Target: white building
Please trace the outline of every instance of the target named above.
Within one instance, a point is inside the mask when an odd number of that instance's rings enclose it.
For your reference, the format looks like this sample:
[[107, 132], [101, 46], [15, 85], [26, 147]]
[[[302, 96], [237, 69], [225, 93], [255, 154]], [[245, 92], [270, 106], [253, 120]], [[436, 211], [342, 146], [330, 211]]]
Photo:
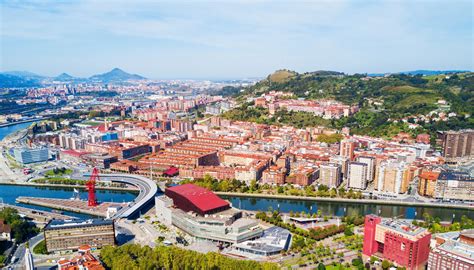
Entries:
[[349, 178], [348, 186], [349, 188], [362, 189], [362, 190], [366, 188], [367, 186], [367, 176], [368, 168], [367, 164], [359, 162], [351, 162], [349, 165], [349, 175], [348, 180]]

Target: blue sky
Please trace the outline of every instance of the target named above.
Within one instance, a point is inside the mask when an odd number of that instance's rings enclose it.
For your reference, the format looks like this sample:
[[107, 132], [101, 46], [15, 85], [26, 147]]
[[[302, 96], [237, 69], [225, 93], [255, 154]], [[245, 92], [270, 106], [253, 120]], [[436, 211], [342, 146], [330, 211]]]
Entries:
[[86, 76], [107, 71], [116, 67], [151, 78], [235, 78], [265, 76], [277, 69], [286, 68], [302, 72], [318, 70], [336, 70], [348, 73], [363, 72], [391, 72], [421, 69], [473, 69], [474, 43], [473, 2], [469, 0], [367, 1], [362, 0], [346, 1], [338, 0], [326, 1], [159, 1], [14, 1], [0, 0], [1, 44], [0, 70], [26, 70], [50, 76], [65, 72], [75, 76]]

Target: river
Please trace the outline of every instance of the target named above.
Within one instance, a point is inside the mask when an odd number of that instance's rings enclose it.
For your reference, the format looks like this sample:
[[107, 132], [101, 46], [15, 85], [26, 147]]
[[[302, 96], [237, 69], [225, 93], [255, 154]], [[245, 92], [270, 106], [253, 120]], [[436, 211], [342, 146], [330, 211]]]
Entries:
[[26, 123], [22, 123], [9, 126], [1, 127], [0, 128], [0, 140], [2, 140], [8, 135], [19, 130], [27, 128], [35, 122], [28, 122]]
[[[14, 204], [25, 207], [44, 210], [52, 210], [45, 207], [36, 206], [23, 204], [14, 202], [18, 196], [40, 197], [66, 199], [72, 198], [73, 192], [73, 188], [57, 187], [40, 187], [30, 186], [10, 185], [0, 184], [0, 202], [2, 201], [7, 204]], [[127, 191], [105, 190], [99, 189], [95, 191], [98, 201], [111, 202], [129, 202], [134, 200], [138, 193], [131, 191]], [[64, 211], [65, 214], [81, 218], [90, 217], [87, 215]], [[80, 198], [86, 200], [87, 198], [87, 193], [84, 189], [80, 189]]]
[[256, 211], [262, 210], [266, 211], [270, 208], [274, 210], [279, 210], [282, 212], [299, 212], [303, 211], [307, 212], [316, 213], [319, 209], [325, 215], [345, 216], [346, 215], [357, 215], [376, 214], [385, 217], [397, 217], [411, 219], [415, 218], [422, 219], [425, 212], [434, 217], [438, 217], [443, 221], [451, 221], [454, 213], [455, 220], [459, 220], [463, 214], [474, 220], [474, 210], [442, 208], [419, 206], [416, 207], [389, 205], [354, 203], [318, 201], [308, 201], [284, 199], [253, 198], [222, 196], [225, 199], [229, 200], [233, 206], [242, 209]]

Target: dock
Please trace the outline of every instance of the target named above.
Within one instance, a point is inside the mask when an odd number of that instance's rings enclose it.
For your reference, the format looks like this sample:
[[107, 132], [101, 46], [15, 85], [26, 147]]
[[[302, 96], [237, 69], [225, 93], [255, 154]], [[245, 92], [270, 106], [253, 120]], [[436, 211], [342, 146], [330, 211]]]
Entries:
[[91, 215], [101, 217], [107, 217], [107, 209], [110, 207], [123, 207], [127, 205], [120, 203], [104, 202], [100, 202], [97, 206], [93, 207], [89, 207], [87, 201], [83, 200], [57, 199], [46, 198], [28, 197], [19, 197], [15, 200], [19, 203], [22, 203], [41, 206], [56, 209], [73, 212]]
[[51, 220], [53, 219], [66, 220], [71, 219], [75, 219], [75, 217], [70, 216], [59, 213], [56, 213], [47, 211], [28, 208], [23, 207], [15, 205], [5, 204], [0, 204], [0, 209], [7, 208], [11, 208], [17, 210], [19, 214], [23, 215], [34, 220], [38, 222], [46, 223]]

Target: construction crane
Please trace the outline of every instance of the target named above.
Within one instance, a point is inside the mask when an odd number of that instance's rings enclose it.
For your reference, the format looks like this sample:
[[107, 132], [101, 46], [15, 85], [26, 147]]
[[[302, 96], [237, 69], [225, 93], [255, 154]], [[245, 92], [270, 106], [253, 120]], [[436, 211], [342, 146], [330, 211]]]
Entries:
[[99, 170], [96, 168], [94, 168], [91, 175], [89, 180], [86, 183], [86, 188], [88, 191], [88, 206], [90, 207], [94, 207], [98, 205], [95, 193], [95, 186], [97, 181], [99, 181]]

